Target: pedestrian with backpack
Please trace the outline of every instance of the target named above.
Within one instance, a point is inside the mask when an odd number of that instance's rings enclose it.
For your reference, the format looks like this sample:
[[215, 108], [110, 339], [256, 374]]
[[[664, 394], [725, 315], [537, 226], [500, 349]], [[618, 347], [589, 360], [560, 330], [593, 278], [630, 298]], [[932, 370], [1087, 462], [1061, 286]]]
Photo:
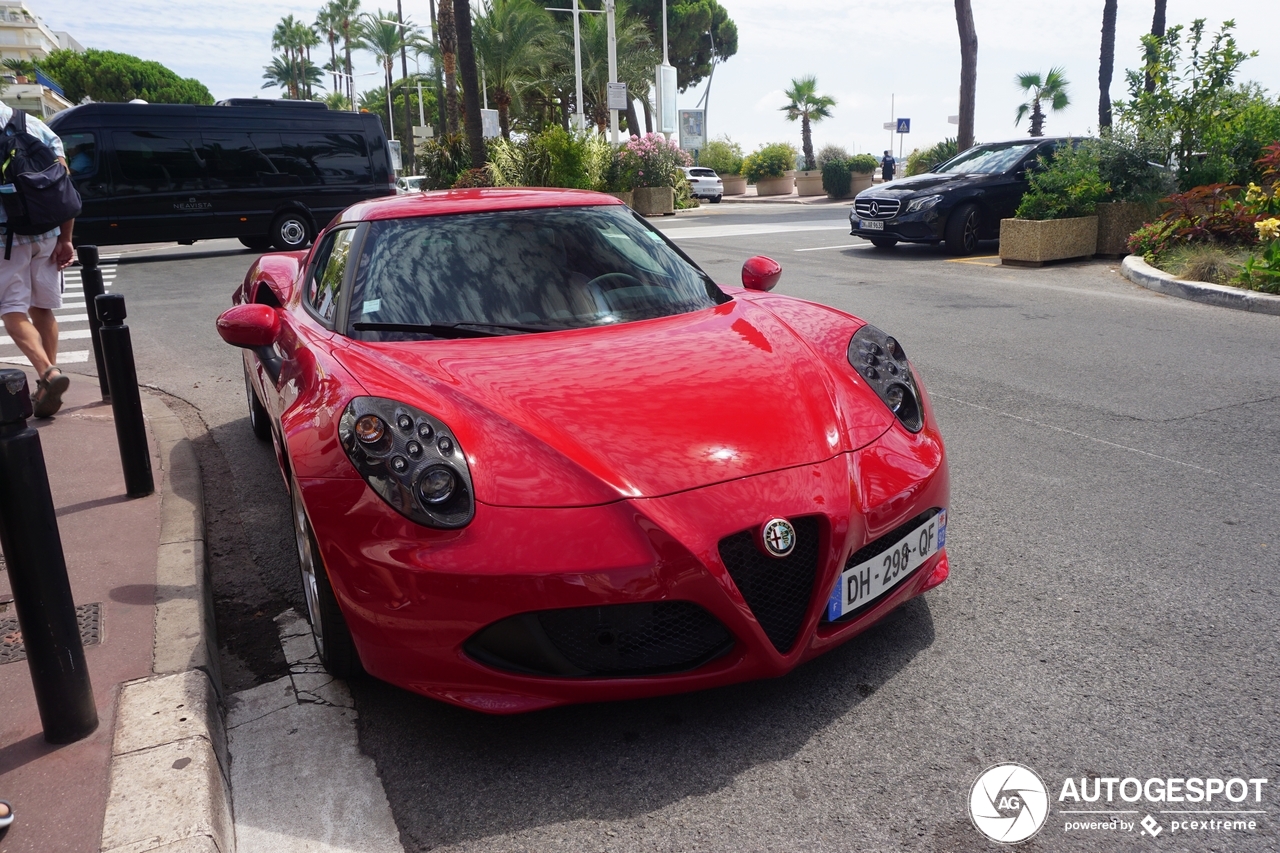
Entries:
[[39, 377], [32, 399], [34, 417], [51, 418], [62, 406], [62, 397], [71, 382], [57, 365], [58, 326], [54, 311], [62, 306], [61, 271], [73, 261], [72, 228], [81, 203], [69, 175], [60, 138], [41, 121], [0, 103], [0, 222], [4, 250], [0, 265], [0, 312], [6, 332], [31, 363]]

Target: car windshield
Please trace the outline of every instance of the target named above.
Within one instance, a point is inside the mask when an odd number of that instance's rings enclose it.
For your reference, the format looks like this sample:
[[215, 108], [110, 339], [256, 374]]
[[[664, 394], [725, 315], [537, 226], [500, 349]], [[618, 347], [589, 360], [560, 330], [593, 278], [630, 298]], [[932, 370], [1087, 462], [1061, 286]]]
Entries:
[[967, 151], [938, 167], [934, 173], [949, 174], [994, 174], [1006, 172], [1013, 168], [1040, 143], [1010, 143], [1005, 145], [991, 146], [979, 146]]
[[352, 294], [349, 318], [353, 337], [365, 340], [398, 340], [460, 336], [449, 332], [505, 334], [600, 326], [685, 313], [719, 304], [730, 299], [707, 276], [625, 206], [609, 205], [476, 213], [373, 221], [364, 242]]

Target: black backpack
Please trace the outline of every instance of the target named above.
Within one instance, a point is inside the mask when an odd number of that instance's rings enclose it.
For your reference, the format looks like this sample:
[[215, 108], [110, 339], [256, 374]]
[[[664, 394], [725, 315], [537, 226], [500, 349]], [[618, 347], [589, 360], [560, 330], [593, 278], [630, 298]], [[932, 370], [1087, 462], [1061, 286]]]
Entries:
[[60, 163], [54, 150], [38, 138], [27, 132], [26, 113], [15, 109], [0, 139], [0, 201], [7, 216], [4, 259], [9, 260], [14, 234], [27, 235], [43, 234], [76, 217], [81, 212], [81, 199], [70, 178], [67, 168]]

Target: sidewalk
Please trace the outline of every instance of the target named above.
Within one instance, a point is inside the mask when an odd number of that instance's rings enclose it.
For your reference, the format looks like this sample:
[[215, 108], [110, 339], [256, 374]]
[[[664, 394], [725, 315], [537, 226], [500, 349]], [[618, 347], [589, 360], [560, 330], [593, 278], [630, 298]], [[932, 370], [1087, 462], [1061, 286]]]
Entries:
[[[120, 766], [139, 752], [137, 723], [129, 723], [130, 695], [156, 689], [157, 675], [215, 668], [206, 647], [210, 633], [202, 618], [204, 587], [192, 573], [203, 573], [203, 528], [198, 467], [179, 421], [157, 395], [143, 394], [157, 493], [138, 499], [126, 498], [111, 406], [101, 401], [97, 378], [67, 371], [72, 380], [62, 411], [53, 419], [28, 421], [39, 433], [74, 599], [78, 610], [99, 721], [97, 731], [77, 743], [54, 747], [45, 742], [25, 659], [7, 572], [0, 572], [0, 798], [12, 803], [17, 819], [0, 838], [1, 853], [87, 853], [119, 846], [112, 840], [129, 841], [135, 851], [154, 849], [144, 835], [160, 834], [147, 824], [164, 823], [142, 795], [128, 789], [146, 774], [120, 772]], [[147, 832], [127, 840], [121, 836], [122, 804]], [[183, 721], [201, 712], [184, 701]], [[147, 707], [142, 714], [166, 721], [168, 715]], [[191, 779], [171, 778], [163, 784], [190, 786]], [[179, 777], [181, 762], [170, 762]], [[198, 842], [198, 830], [185, 836]], [[29, 387], [36, 383], [28, 368]]]

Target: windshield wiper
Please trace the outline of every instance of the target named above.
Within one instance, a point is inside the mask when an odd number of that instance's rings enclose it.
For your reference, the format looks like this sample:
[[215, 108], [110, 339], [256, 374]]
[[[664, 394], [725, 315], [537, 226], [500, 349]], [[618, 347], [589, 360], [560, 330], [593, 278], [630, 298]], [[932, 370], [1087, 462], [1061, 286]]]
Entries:
[[563, 330], [567, 327], [479, 322], [465, 322], [446, 324], [385, 323], [379, 322], [357, 322], [351, 325], [354, 331], [372, 331], [424, 333], [443, 338], [474, 338], [500, 336], [499, 332], [483, 330], [488, 329], [535, 333]]

